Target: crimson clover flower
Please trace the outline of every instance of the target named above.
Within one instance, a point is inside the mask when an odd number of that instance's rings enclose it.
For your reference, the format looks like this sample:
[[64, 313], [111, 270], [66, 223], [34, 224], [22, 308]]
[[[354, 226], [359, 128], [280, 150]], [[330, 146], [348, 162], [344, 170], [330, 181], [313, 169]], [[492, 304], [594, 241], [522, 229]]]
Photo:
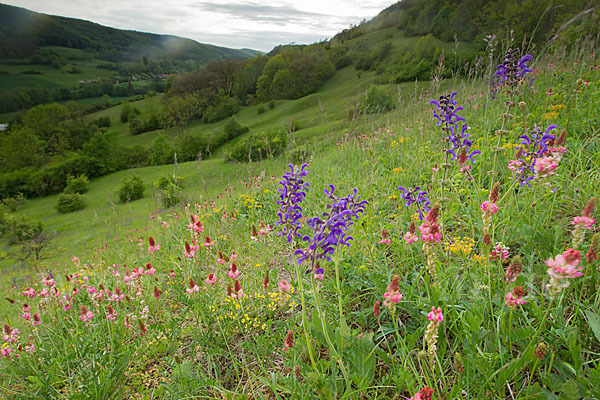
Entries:
[[318, 265], [318, 260], [324, 259], [331, 262], [331, 257], [339, 243], [350, 247], [350, 242], [353, 238], [346, 233], [352, 224], [354, 219], [358, 219], [360, 213], [364, 212], [365, 207], [368, 203], [365, 200], [361, 201], [356, 189], [354, 189], [353, 193], [345, 197], [338, 197], [334, 195], [335, 186], [330, 184], [329, 189], [325, 189], [324, 192], [328, 196], [329, 200], [325, 210], [320, 217], [314, 217], [307, 220], [307, 224], [314, 232], [312, 237], [307, 235], [303, 236], [303, 240], [309, 243], [308, 248], [296, 250], [294, 254], [300, 256], [297, 262], [300, 264], [308, 259], [309, 263], [306, 273], [315, 272], [315, 274], [323, 276], [324, 269]]
[[408, 208], [416, 202], [419, 215], [419, 219], [422, 220], [424, 213], [430, 212], [430, 202], [427, 196], [428, 194], [425, 190], [421, 190], [418, 186], [411, 189], [407, 189], [402, 186], [396, 188], [404, 193], [401, 197], [402, 199], [406, 200], [405, 206]]
[[509, 168], [516, 173], [515, 177], [519, 182], [522, 187], [525, 183], [530, 187], [530, 182], [535, 178], [536, 172], [536, 164], [543, 155], [548, 152], [549, 143], [556, 137], [548, 132], [552, 130], [556, 129], [558, 125], [550, 124], [543, 133], [535, 124], [534, 130], [529, 135], [525, 134], [520, 136], [521, 144], [518, 149], [518, 156], [517, 160], [512, 160], [509, 164]]
[[280, 219], [276, 224], [284, 226], [280, 235], [287, 235], [288, 242], [291, 242], [294, 236], [300, 236], [297, 232], [301, 225], [300, 219], [302, 218], [302, 209], [300, 205], [306, 195], [306, 191], [310, 184], [302, 179], [310, 172], [305, 169], [309, 164], [303, 164], [301, 168], [295, 169], [293, 164], [289, 164], [291, 171], [285, 173], [280, 182], [283, 188], [278, 189], [280, 200], [276, 202], [281, 206], [278, 215]]

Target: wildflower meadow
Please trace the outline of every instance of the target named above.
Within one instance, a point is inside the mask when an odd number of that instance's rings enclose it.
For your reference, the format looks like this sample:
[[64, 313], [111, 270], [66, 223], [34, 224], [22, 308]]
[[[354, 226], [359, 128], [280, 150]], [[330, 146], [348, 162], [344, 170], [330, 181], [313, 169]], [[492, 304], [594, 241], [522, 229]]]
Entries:
[[30, 275], [32, 279], [3, 283], [0, 397], [8, 399], [555, 399], [600, 399], [600, 234], [597, 199], [600, 180], [600, 75], [597, 39], [583, 42], [570, 52], [528, 52], [516, 45], [483, 61], [473, 79], [458, 77], [421, 85], [392, 112], [345, 129], [332, 144], [302, 160], [252, 163], [251, 176], [213, 196], [199, 196], [185, 206], [151, 210], [145, 227], [107, 240], [106, 247], [71, 255], [71, 263]]

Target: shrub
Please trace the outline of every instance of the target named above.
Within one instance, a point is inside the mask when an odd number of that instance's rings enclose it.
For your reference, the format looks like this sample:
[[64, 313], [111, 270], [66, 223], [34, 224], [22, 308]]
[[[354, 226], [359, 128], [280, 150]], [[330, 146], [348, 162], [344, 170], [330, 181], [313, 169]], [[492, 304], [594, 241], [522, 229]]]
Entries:
[[164, 188], [160, 192], [160, 196], [161, 204], [164, 208], [168, 208], [173, 206], [177, 204], [182, 201], [182, 188], [175, 183], [169, 181]]
[[228, 141], [245, 133], [249, 132], [249, 128], [240, 124], [234, 115], [227, 123], [224, 128], [224, 141]]
[[293, 164], [302, 164], [308, 161], [309, 153], [308, 148], [304, 143], [303, 145], [299, 145], [287, 150], [285, 155], [288, 161]]
[[393, 95], [385, 87], [374, 85], [370, 87], [365, 96], [362, 98], [360, 107], [362, 112], [369, 113], [377, 113], [392, 110], [395, 106], [395, 100]]
[[55, 207], [59, 213], [63, 214], [73, 212], [79, 210], [84, 209], [86, 205], [84, 196], [80, 194], [76, 193], [61, 193], [58, 198], [58, 201]]
[[286, 148], [288, 141], [288, 137], [284, 129], [275, 129], [262, 132], [255, 133], [237, 142], [230, 151], [226, 153], [226, 159], [232, 161], [237, 161], [248, 162], [250, 159], [254, 161], [260, 160], [269, 157], [273, 157], [282, 153]]
[[177, 178], [172, 176], [173, 175], [166, 175], [158, 178], [154, 183], [154, 187], [158, 189], [163, 190], [167, 189], [171, 184], [180, 187], [178, 188], [182, 188], [181, 184]]
[[145, 131], [144, 126], [144, 124], [137, 118], [129, 118], [128, 126], [130, 134], [132, 135], [136, 135], [141, 133]]
[[64, 193], [69, 194], [81, 194], [86, 193], [89, 189], [89, 181], [86, 175], [82, 174], [75, 178], [74, 176], [70, 175], [67, 176], [67, 184], [64, 190]]
[[180, 182], [176, 178], [171, 175], [166, 175], [158, 178], [154, 183], [154, 187], [160, 190], [160, 198], [161, 204], [164, 208], [168, 208], [173, 206], [182, 201], [182, 186]]
[[122, 203], [133, 201], [143, 198], [144, 194], [144, 183], [141, 177], [137, 175], [131, 175], [123, 178], [121, 182], [121, 186], [119, 190], [119, 198]]
[[11, 212], [13, 212], [17, 210], [17, 208], [25, 203], [25, 198], [23, 194], [22, 193], [18, 193], [13, 197], [8, 197], [3, 199], [2, 202]]
[[104, 127], [109, 127], [111, 126], [111, 122], [110, 117], [106, 116], [105, 117], [101, 117], [91, 122], [93, 124], [101, 128]]
[[264, 109], [263, 105], [261, 105], [257, 108], [257, 112], [259, 115], [264, 113], [265, 111], [265, 107]]
[[276, 104], [275, 100], [270, 100], [268, 104], [268, 105], [271, 110], [275, 108]]

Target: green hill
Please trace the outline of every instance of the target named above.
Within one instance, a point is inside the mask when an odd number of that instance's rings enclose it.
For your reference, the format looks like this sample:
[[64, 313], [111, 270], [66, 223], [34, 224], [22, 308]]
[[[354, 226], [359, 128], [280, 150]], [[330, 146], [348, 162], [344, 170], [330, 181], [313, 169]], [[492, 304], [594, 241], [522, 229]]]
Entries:
[[132, 31], [119, 30], [83, 20], [36, 13], [22, 8], [0, 4], [0, 58], [21, 58], [33, 56], [40, 47], [55, 46], [85, 50], [93, 53], [100, 59], [113, 62], [132, 61], [141, 60], [142, 56], [148, 59], [172, 59], [180, 61], [191, 60], [204, 64], [213, 61], [231, 58], [245, 58], [258, 54], [257, 51], [246, 49], [239, 50], [199, 43], [193, 40], [169, 35], [162, 35]]

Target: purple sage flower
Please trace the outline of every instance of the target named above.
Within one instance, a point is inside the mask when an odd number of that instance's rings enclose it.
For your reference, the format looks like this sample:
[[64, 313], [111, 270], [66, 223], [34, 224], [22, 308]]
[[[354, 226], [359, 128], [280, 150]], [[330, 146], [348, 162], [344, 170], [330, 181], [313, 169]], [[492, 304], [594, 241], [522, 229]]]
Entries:
[[324, 259], [331, 262], [331, 256], [335, 251], [336, 247], [340, 244], [350, 246], [350, 241], [352, 237], [347, 235], [346, 233], [352, 224], [354, 219], [358, 219], [360, 213], [364, 212], [365, 207], [368, 203], [365, 200], [361, 201], [356, 189], [354, 189], [353, 194], [341, 198], [334, 195], [335, 188], [334, 185], [329, 185], [329, 190], [325, 189], [324, 192], [328, 196], [329, 200], [325, 210], [320, 217], [314, 217], [307, 220], [307, 224], [313, 231], [313, 237], [307, 235], [303, 237], [304, 241], [308, 242], [308, 248], [296, 250], [294, 254], [300, 256], [297, 262], [300, 264], [308, 260], [308, 266], [306, 273], [314, 272], [319, 275], [322, 275], [324, 271], [319, 265], [318, 261]]
[[519, 49], [509, 49], [505, 55], [504, 62], [498, 66], [496, 71], [494, 74], [494, 86], [498, 86], [502, 85], [507, 86], [513, 89], [520, 84], [527, 74], [531, 73], [533, 71], [526, 64], [533, 58], [529, 53], [521, 57]]
[[302, 212], [303, 210], [300, 205], [306, 195], [306, 191], [310, 184], [304, 181], [304, 177], [310, 172], [306, 168], [309, 164], [304, 164], [299, 168], [295, 169], [294, 164], [289, 164], [291, 171], [285, 173], [282, 177], [280, 184], [284, 187], [277, 190], [280, 194], [279, 199], [276, 203], [280, 205], [280, 211], [278, 212], [279, 220], [275, 223], [278, 225], [283, 225], [282, 231], [279, 235], [287, 235], [287, 242], [292, 242], [294, 236], [300, 236], [297, 232], [301, 225]]
[[430, 100], [429, 103], [433, 104], [437, 107], [433, 112], [434, 117], [438, 119], [436, 125], [440, 126], [445, 140], [452, 146], [445, 151], [452, 155], [452, 160], [457, 160], [461, 152], [465, 149], [467, 156], [466, 158], [474, 162], [473, 157], [481, 152], [479, 151], [469, 151], [472, 144], [469, 133], [467, 132], [469, 128], [466, 122], [461, 126], [457, 123], [467, 121], [457, 113], [465, 108], [457, 105], [457, 101], [453, 98], [458, 94], [455, 90], [451, 95], [441, 95], [438, 100]]
[[538, 159], [548, 152], [549, 143], [556, 137], [548, 132], [555, 129], [558, 126], [553, 124], [548, 126], [543, 134], [536, 124], [534, 130], [528, 135], [525, 134], [520, 137], [521, 146], [518, 147], [519, 159], [509, 162], [509, 168], [516, 173], [515, 177], [519, 182], [522, 187], [525, 183], [530, 187], [530, 182], [535, 178], [536, 172], [535, 166]]
[[424, 190], [420, 190], [420, 187], [415, 187], [412, 189], [407, 189], [402, 186], [396, 188], [404, 193], [401, 197], [402, 199], [407, 200], [405, 204], [408, 209], [412, 204], [416, 203], [420, 220], [423, 220], [424, 214], [430, 212], [430, 202], [427, 196], [429, 194]]

